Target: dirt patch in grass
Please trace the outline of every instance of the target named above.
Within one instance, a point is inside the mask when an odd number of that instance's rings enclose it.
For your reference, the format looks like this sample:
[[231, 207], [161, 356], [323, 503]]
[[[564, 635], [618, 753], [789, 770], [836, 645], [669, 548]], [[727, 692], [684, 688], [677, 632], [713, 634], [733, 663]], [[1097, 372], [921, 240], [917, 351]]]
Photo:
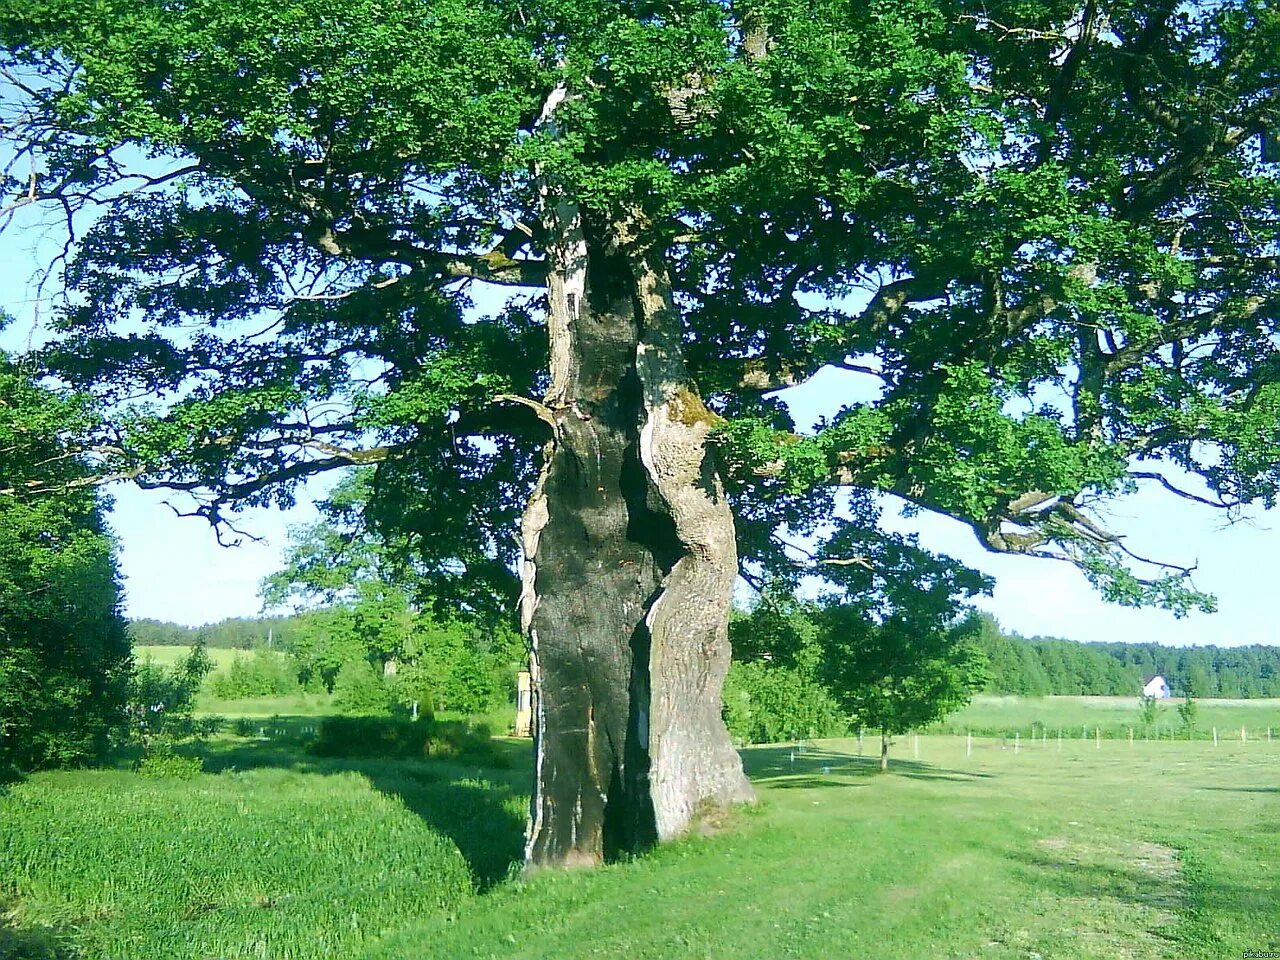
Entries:
[[1037, 841], [1037, 846], [1041, 848], [1056, 851], [1062, 851], [1068, 849], [1070, 842], [1062, 838], [1044, 838]]
[[1046, 916], [1065, 909], [1077, 919], [1058, 946], [1085, 956], [1114, 956], [1138, 960], [1153, 960], [1167, 955], [1168, 934], [1186, 900], [1177, 849], [1148, 841], [1118, 839], [1109, 843], [1058, 836], [1039, 838], [1029, 861], [1043, 871], [1047, 883], [1055, 888], [1056, 897], [1039, 905]]

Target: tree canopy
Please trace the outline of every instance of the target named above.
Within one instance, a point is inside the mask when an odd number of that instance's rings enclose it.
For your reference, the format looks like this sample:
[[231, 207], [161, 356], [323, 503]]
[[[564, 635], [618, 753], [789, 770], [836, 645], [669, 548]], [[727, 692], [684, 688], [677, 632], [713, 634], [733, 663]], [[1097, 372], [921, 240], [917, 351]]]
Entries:
[[[698, 809], [752, 796], [715, 705], [729, 660], [725, 625], [735, 576], [760, 585], [814, 573], [896, 617], [908, 588], [928, 602], [973, 591], [977, 578], [878, 524], [885, 496], [964, 522], [989, 550], [1072, 562], [1115, 603], [1211, 608], [1183, 566], [1145, 556], [1103, 523], [1097, 507], [1143, 483], [1227, 511], [1274, 502], [1280, 477], [1280, 371], [1276, 341], [1280, 173], [1263, 144], [1279, 124], [1280, 13], [1269, 0], [1182, 4], [1167, 0], [354, 0], [35, 0], [0, 11], [7, 217], [50, 211], [72, 234], [51, 276], [62, 298], [45, 364], [116, 411], [90, 448], [107, 474], [189, 493], [196, 513], [226, 530], [235, 504], [291, 503], [300, 481], [335, 467], [376, 464], [368, 517], [395, 531], [445, 599], [465, 609], [517, 601], [537, 667], [537, 775], [529, 860], [581, 864], [681, 833]], [[821, 424], [795, 424], [779, 392], [833, 368], [857, 385]]]
[[[443, 583], [512, 591], [510, 529], [531, 479], [539, 433], [528, 402], [546, 384], [547, 350], [536, 294], [548, 268], [538, 182], [552, 176], [590, 209], [625, 218], [668, 260], [690, 368], [722, 430], [746, 566], [779, 560], [779, 530], [812, 533], [831, 484], [895, 495], [970, 524], [989, 549], [1074, 560], [1118, 603], [1206, 604], [1177, 571], [1138, 562], [1087, 510], [1097, 500], [1149, 482], [1222, 507], [1275, 499], [1279, 400], [1275, 379], [1277, 174], [1261, 157], [1261, 135], [1280, 124], [1275, 91], [1280, 20], [1270, 3], [967, 2], [459, 2], [455, 0], [126, 3], [63, 0], [10, 7], [4, 14], [8, 188], [14, 204], [51, 206], [80, 232], [66, 262], [62, 338], [48, 358], [69, 376], [128, 406], [103, 444], [111, 469], [191, 491], [212, 520], [231, 502], [290, 501], [290, 484], [332, 466], [380, 461], [379, 491]], [[799, 436], [775, 392], [832, 365], [869, 379], [879, 394]], [[875, 562], [874, 506], [857, 496], [852, 543]], [[552, 125], [540, 121], [549, 95], [570, 90]], [[502, 303], [481, 291], [495, 284], [529, 290]]]

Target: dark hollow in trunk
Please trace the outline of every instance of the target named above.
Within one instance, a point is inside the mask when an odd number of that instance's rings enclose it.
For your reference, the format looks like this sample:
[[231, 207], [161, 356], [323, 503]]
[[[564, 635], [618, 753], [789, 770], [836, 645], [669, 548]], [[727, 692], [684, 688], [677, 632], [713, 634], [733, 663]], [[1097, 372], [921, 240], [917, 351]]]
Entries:
[[751, 800], [752, 793], [720, 717], [720, 689], [729, 660], [726, 621], [736, 562], [732, 517], [705, 446], [709, 416], [690, 416], [693, 395], [680, 361], [656, 328], [663, 320], [629, 259], [588, 241], [574, 211], [562, 211], [565, 242], [548, 292], [553, 381], [545, 403], [556, 430], [523, 524], [525, 561], [522, 616], [534, 649], [536, 777], [526, 857], [529, 866], [588, 866], [683, 832], [700, 806]]

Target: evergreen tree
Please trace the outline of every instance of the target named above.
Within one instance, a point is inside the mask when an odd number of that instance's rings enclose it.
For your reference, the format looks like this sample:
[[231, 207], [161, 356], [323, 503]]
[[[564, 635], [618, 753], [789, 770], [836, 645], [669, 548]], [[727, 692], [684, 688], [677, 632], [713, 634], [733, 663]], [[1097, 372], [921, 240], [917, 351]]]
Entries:
[[0, 352], [0, 777], [41, 767], [86, 762], [102, 757], [112, 732], [122, 726], [131, 652], [120, 610], [120, 592], [114, 542], [103, 519], [104, 502], [85, 481], [85, 466], [69, 453], [66, 444], [88, 428], [91, 421], [80, 401], [39, 388], [25, 371]]

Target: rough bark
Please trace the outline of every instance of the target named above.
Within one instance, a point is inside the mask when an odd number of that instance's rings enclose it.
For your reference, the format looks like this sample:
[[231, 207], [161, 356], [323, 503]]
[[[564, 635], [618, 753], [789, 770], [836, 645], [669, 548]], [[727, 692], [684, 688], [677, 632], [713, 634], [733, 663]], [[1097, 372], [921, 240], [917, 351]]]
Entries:
[[882, 732], [881, 753], [880, 752], [879, 770], [882, 772], [887, 772], [888, 768], [889, 742], [889, 738], [887, 733]]
[[678, 322], [659, 266], [627, 244], [625, 233], [616, 224], [587, 224], [577, 206], [549, 189], [546, 206], [549, 231], [548, 328], [551, 350], [551, 381], [544, 403], [554, 433], [544, 452], [544, 466], [523, 520], [522, 620], [533, 647], [536, 770], [526, 857], [530, 866], [587, 866], [683, 833], [700, 807], [752, 800], [753, 795], [720, 717], [720, 691], [729, 660], [727, 615], [737, 564], [733, 520], [706, 443], [712, 421], [689, 379], [681, 357]]

